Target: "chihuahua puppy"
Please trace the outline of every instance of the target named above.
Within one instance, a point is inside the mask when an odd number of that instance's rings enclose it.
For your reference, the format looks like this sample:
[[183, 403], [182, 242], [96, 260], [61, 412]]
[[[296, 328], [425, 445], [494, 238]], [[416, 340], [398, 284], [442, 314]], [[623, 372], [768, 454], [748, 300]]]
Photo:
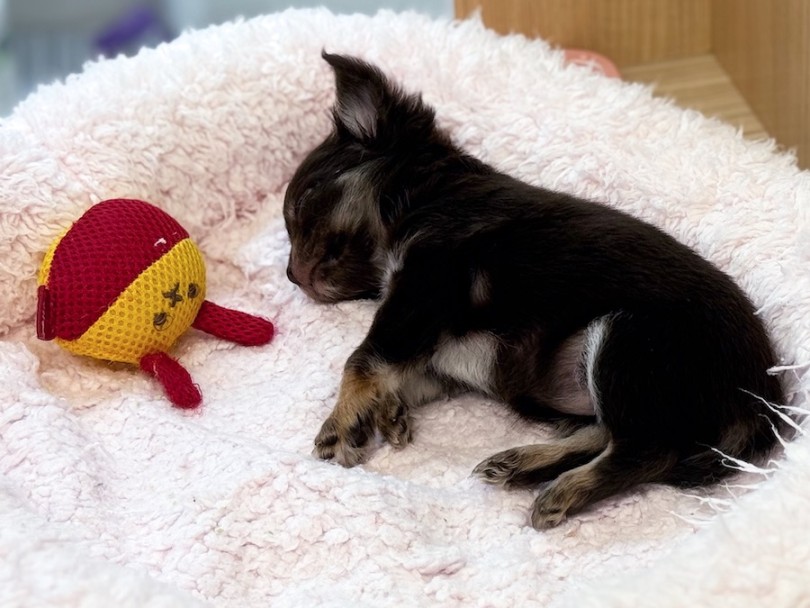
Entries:
[[553, 526], [590, 504], [641, 483], [660, 482], [684, 486], [709, 483], [728, 473], [722, 455], [748, 460], [763, 455], [774, 445], [780, 417], [762, 402], [781, 403], [784, 397], [779, 380], [766, 372], [777, 362], [769, 338], [750, 301], [726, 274], [659, 229], [607, 206], [523, 183], [464, 153], [436, 124], [433, 111], [418, 95], [406, 94], [375, 67], [355, 58], [323, 53], [337, 78], [333, 132], [304, 159], [285, 192], [284, 217], [292, 245], [287, 277], [316, 301], [327, 303], [360, 298], [379, 298], [381, 303], [367, 336], [346, 363], [336, 405], [315, 439], [315, 455], [350, 467], [363, 462], [380, 438], [400, 449], [412, 440], [411, 412], [418, 404], [463, 391], [474, 391], [507, 404], [531, 420], [575, 419], [554, 442], [516, 447], [493, 455], [473, 470], [484, 482], [510, 487], [541, 487], [530, 518], [536, 529]]

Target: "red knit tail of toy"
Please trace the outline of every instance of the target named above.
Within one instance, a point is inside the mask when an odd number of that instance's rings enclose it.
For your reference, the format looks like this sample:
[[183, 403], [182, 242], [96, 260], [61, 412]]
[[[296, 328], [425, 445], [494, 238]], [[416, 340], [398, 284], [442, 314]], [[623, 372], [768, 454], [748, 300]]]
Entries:
[[274, 326], [270, 321], [257, 316], [223, 307], [206, 300], [203, 304], [193, 324], [195, 328], [220, 338], [246, 346], [257, 346], [267, 344], [274, 336]]
[[191, 376], [178, 362], [162, 352], [145, 355], [140, 361], [140, 368], [148, 374], [154, 377], [161, 383], [168, 398], [175, 406], [185, 409], [198, 407], [202, 400], [202, 394], [192, 380]]

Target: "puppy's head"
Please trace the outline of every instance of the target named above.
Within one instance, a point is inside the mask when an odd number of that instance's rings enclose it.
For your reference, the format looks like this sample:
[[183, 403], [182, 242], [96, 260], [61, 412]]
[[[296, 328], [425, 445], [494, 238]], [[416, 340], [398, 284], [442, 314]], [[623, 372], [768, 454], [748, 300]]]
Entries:
[[422, 103], [419, 97], [407, 95], [394, 85], [375, 67], [355, 58], [323, 53], [323, 58], [333, 67], [336, 83], [336, 101], [333, 113], [334, 128], [328, 137], [309, 154], [296, 171], [287, 189], [284, 204], [284, 218], [291, 242], [291, 251], [287, 273], [290, 280], [299, 285], [315, 300], [327, 302], [379, 296], [383, 274], [383, 265], [391, 228], [400, 212], [400, 197], [402, 174], [412, 158], [435, 135], [434, 113]]

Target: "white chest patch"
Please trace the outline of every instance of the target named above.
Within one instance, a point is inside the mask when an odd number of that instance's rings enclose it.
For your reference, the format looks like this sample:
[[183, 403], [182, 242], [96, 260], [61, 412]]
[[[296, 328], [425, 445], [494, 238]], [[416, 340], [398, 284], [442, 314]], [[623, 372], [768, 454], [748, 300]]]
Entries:
[[383, 298], [387, 297], [390, 290], [391, 283], [395, 275], [402, 269], [403, 261], [403, 250], [398, 248], [388, 253], [384, 263], [383, 276], [382, 280], [381, 291]]
[[485, 393], [491, 392], [493, 387], [494, 369], [497, 352], [497, 340], [492, 335], [485, 333], [475, 333], [459, 338], [444, 338], [439, 345], [431, 360], [431, 365], [436, 372]]

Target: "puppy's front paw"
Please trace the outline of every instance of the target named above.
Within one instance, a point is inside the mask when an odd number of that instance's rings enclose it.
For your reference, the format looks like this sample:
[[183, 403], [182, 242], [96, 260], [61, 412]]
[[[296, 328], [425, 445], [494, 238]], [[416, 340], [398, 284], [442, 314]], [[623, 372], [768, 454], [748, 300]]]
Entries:
[[321, 459], [327, 460], [331, 459], [335, 456], [335, 452], [338, 440], [338, 437], [334, 420], [330, 416], [322, 425], [314, 441], [314, 446], [313, 455]]
[[360, 464], [366, 460], [370, 449], [369, 442], [375, 433], [374, 426], [370, 419], [366, 417], [358, 417], [352, 425], [346, 426], [340, 424], [337, 418], [330, 416], [323, 424], [315, 440], [313, 455], [325, 460], [334, 460], [343, 466], [350, 467]]
[[401, 449], [411, 442], [412, 436], [409, 413], [405, 405], [395, 400], [391, 403], [377, 406], [374, 411], [356, 415], [350, 424], [341, 423], [341, 418], [333, 413], [323, 424], [315, 440], [314, 456], [327, 460], [334, 460], [344, 466], [349, 467], [365, 462], [378, 443], [380, 438], [386, 441], [395, 449]]
[[378, 427], [383, 438], [395, 449], [401, 449], [411, 442], [412, 436], [410, 417], [408, 409], [403, 403], [395, 401], [382, 408], [378, 417]]

